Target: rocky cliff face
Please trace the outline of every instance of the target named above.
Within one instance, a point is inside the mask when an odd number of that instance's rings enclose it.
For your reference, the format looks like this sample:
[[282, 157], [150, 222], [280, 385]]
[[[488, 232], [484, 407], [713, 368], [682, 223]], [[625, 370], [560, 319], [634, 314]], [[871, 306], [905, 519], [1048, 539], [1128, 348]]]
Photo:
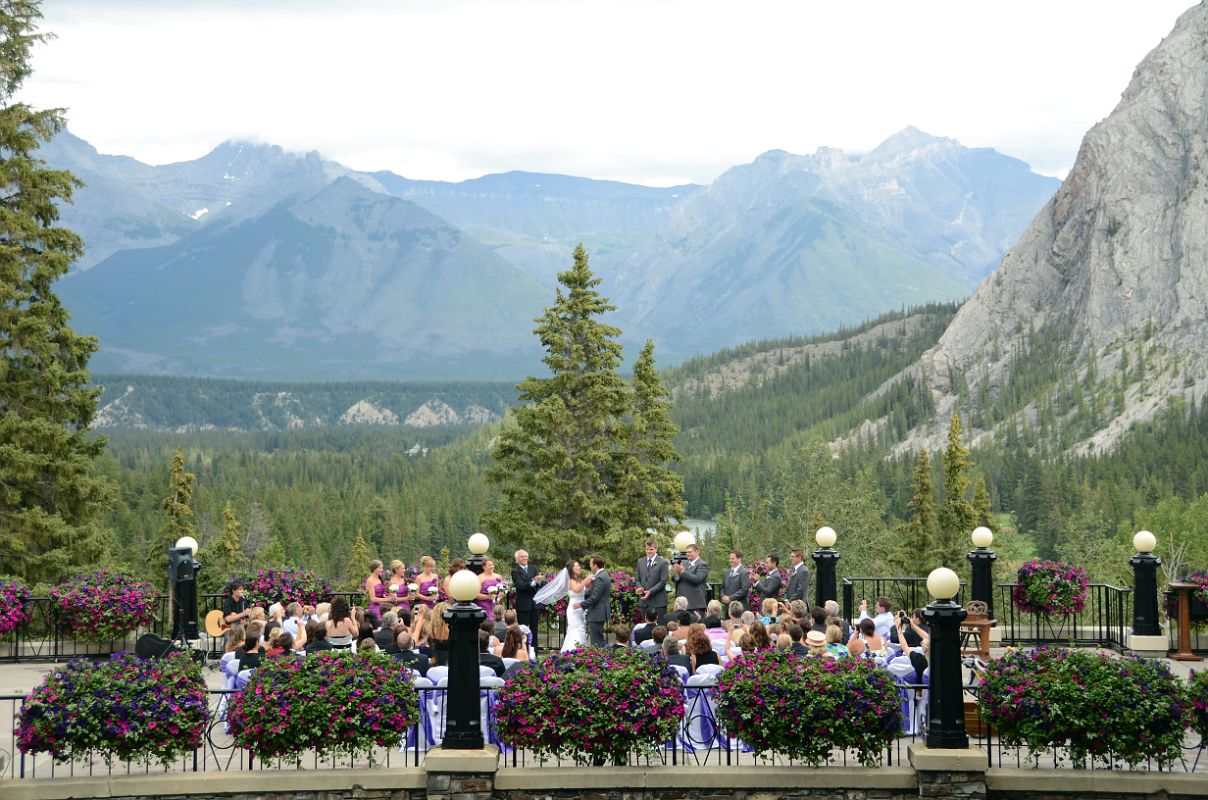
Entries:
[[[1157, 412], [1173, 394], [1203, 397], [1208, 356], [1202, 342], [1208, 331], [1208, 183], [1204, 172], [1208, 151], [1208, 3], [1187, 10], [1167, 37], [1141, 62], [1115, 110], [1086, 134], [1071, 174], [990, 277], [982, 283], [920, 366], [933, 385], [942, 417], [954, 407], [960, 387], [1000, 392], [1013, 374], [1027, 368], [1028, 352], [1039, 339], [1057, 340], [1064, 379], [1114, 380], [1123, 387], [1124, 403], [1078, 446], [1085, 451], [1110, 447], [1131, 423]], [[1038, 395], [1021, 414], [1025, 423], [1047, 399]], [[915, 444], [939, 431], [919, 431]]]

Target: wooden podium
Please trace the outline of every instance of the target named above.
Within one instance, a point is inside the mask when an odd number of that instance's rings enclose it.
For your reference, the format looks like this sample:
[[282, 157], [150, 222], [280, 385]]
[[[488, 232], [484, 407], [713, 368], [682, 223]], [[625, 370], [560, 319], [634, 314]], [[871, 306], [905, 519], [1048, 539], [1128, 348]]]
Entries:
[[1190, 639], [1190, 610], [1192, 602], [1192, 592], [1199, 587], [1193, 584], [1174, 582], [1169, 584], [1169, 589], [1175, 592], [1177, 600], [1177, 650], [1168, 656], [1173, 660], [1197, 662], [1205, 660], [1191, 651]]

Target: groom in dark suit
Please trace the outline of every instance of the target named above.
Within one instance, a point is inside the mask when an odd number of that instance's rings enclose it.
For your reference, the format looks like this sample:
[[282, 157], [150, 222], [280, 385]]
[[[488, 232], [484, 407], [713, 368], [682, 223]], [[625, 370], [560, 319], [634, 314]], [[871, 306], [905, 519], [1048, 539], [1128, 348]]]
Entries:
[[645, 542], [646, 556], [638, 560], [636, 570], [640, 608], [645, 619], [647, 609], [654, 609], [660, 617], [667, 612], [667, 598], [666, 587], [668, 576], [669, 562], [658, 554], [658, 542], [652, 538]]
[[791, 605], [792, 601], [799, 600], [805, 603], [808, 609], [808, 593], [810, 577], [809, 569], [804, 562], [804, 550], [799, 548], [791, 551], [790, 559], [792, 563], [786, 593], [785, 605]]
[[593, 581], [580, 605], [584, 609], [590, 646], [601, 647], [605, 646], [604, 627], [610, 616], [610, 576], [604, 568], [605, 564], [601, 556], [593, 556], [590, 560], [590, 566], [593, 572]]

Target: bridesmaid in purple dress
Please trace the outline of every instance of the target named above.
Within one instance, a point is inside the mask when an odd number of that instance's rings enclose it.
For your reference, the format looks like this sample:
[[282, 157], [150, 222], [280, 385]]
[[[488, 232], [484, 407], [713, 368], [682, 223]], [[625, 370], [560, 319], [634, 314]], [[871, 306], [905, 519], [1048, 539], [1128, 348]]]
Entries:
[[483, 571], [479, 577], [480, 583], [480, 593], [475, 601], [486, 614], [488, 620], [493, 620], [494, 607], [498, 598], [498, 594], [501, 590], [496, 588], [494, 592], [489, 591], [492, 587], [501, 587], [505, 581], [495, 572], [494, 560], [488, 559], [484, 562]]
[[410, 614], [413, 594], [409, 589], [409, 583], [407, 578], [405, 564], [401, 561], [396, 559], [391, 562], [390, 569], [391, 573], [388, 582], [386, 596], [394, 601], [396, 610], [404, 610]]
[[417, 602], [425, 606], [431, 611], [437, 603], [440, 580], [435, 571], [436, 562], [430, 556], [424, 556], [420, 558], [421, 573], [416, 577], [417, 591]]
[[385, 587], [382, 581], [382, 575], [384, 567], [383, 562], [376, 559], [370, 562], [369, 568], [370, 572], [364, 583], [366, 598], [367, 611], [380, 617], [381, 609], [381, 602], [385, 595]]

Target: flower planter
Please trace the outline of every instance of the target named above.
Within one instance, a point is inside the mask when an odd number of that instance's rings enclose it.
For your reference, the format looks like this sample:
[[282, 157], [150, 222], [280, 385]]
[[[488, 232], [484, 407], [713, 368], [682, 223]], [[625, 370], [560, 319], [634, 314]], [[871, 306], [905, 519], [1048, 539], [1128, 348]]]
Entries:
[[1196, 622], [1208, 621], [1208, 604], [1193, 596], [1189, 610], [1189, 617], [1191, 621]]
[[982, 718], [979, 712], [979, 704], [973, 700], [964, 700], [964, 718], [966, 731], [969, 736], [984, 737], [996, 735], [996, 731]]

